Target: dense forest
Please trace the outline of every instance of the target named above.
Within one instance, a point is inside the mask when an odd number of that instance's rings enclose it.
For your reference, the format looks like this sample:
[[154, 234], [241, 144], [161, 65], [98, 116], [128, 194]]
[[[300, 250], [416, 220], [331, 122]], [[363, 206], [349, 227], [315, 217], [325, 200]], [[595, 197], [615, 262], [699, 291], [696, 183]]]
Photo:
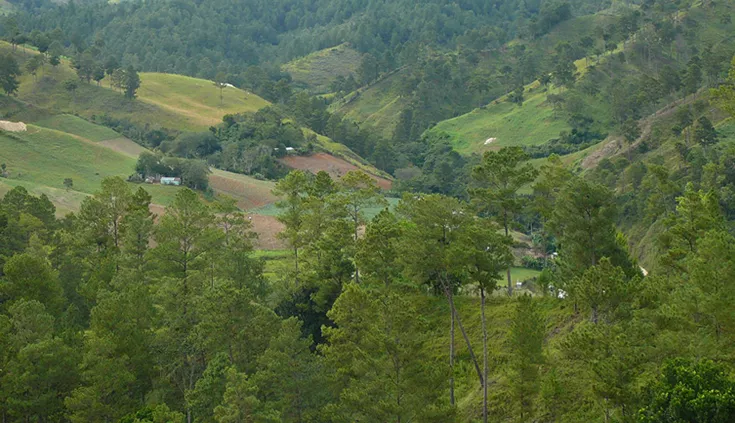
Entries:
[[[258, 111], [228, 114], [200, 133], [97, 114], [90, 120], [116, 130], [146, 148], [128, 180], [110, 176], [72, 213], [62, 215], [46, 194], [35, 195], [21, 185], [0, 185], [0, 408], [2, 422], [236, 423], [295, 422], [556, 422], [723, 423], [735, 421], [735, 173], [735, 58], [733, 5], [726, 1], [652, 0], [332, 1], [85, 1], [64, 3], [12, 0], [15, 13], [0, 17], [0, 33], [13, 53], [0, 56], [0, 85], [8, 99], [19, 91], [21, 75], [37, 82], [68, 59], [73, 77], [61, 83], [73, 100], [79, 87], [109, 83], [126, 107], [137, 102], [141, 71], [169, 72], [207, 78], [219, 96], [229, 83], [270, 100]], [[567, 128], [540, 142], [460, 152], [456, 135], [442, 129], [441, 121], [506, 105], [513, 109], [554, 110], [548, 123]], [[274, 182], [275, 212], [285, 253], [259, 250], [251, 212], [208, 186], [212, 170], [227, 170]], [[340, 176], [289, 169], [281, 160], [288, 150], [306, 156], [318, 149], [319, 137], [329, 137], [395, 177], [391, 194], [380, 190], [373, 175], [353, 170]], [[284, 65], [291, 60], [337, 45], [347, 45], [361, 57], [352, 74], [333, 79], [328, 93], [295, 83]], [[378, 83], [400, 112], [389, 130], [345, 116], [344, 107], [364, 100]], [[143, 181], [149, 176], [183, 176], [184, 184], [160, 211]], [[539, 274], [517, 284], [511, 273], [519, 263]], [[26, 143], [28, 139], [0, 131], [8, 142]]]
[[[182, 189], [162, 216], [153, 216], [145, 188], [134, 191], [120, 178], [105, 179], [98, 193], [84, 201], [79, 212], [56, 220], [52, 203], [19, 187], [7, 193], [0, 204], [2, 278], [0, 283], [1, 409], [4, 421], [141, 422], [474, 421], [485, 413], [491, 421], [565, 421], [726, 422], [735, 417], [735, 379], [731, 377], [733, 248], [735, 242], [715, 191], [688, 185], [669, 214], [659, 272], [646, 277], [627, 251], [624, 236], [615, 228], [615, 195], [605, 186], [571, 174], [554, 157], [536, 171], [519, 148], [485, 155], [472, 174], [471, 203], [435, 194], [405, 195], [393, 212], [386, 209], [368, 223], [363, 210], [384, 201], [372, 179], [360, 172], [350, 173], [335, 182], [329, 175], [292, 171], [276, 185], [284, 237], [291, 249], [290, 267], [271, 284], [263, 275], [263, 263], [253, 252], [250, 221], [227, 200], [206, 204], [193, 191]], [[511, 263], [513, 240], [503, 228], [530, 207], [544, 223], [538, 232], [552, 239], [556, 252], [532, 287], [533, 296], [496, 292], [499, 279]], [[533, 196], [519, 195], [517, 189], [531, 182]], [[471, 402], [460, 407], [459, 397]]]

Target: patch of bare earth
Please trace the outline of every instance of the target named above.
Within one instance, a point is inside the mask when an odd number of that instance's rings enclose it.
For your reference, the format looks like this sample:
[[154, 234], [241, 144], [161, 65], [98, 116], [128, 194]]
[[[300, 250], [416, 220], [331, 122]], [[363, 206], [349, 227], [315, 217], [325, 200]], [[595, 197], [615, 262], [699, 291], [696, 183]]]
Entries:
[[275, 201], [275, 196], [270, 192], [270, 188], [247, 183], [244, 179], [231, 178], [215, 172], [209, 176], [209, 184], [216, 192], [224, 194], [233, 198], [237, 201], [237, 206], [244, 210], [260, 207]]
[[[361, 170], [356, 166], [343, 159], [336, 157], [326, 153], [317, 153], [310, 156], [288, 156], [279, 160], [291, 168], [303, 170], [315, 173], [322, 171], [329, 173], [334, 178], [338, 178], [350, 171]], [[370, 174], [380, 188], [388, 191], [392, 187], [392, 182], [385, 178]]]
[[26, 132], [27, 128], [24, 122], [13, 122], [0, 120], [0, 130], [4, 130], [10, 132]]
[[256, 249], [269, 250], [281, 250], [287, 247], [283, 240], [277, 239], [277, 234], [281, 232], [284, 228], [284, 225], [273, 216], [267, 216], [254, 214], [252, 215], [248, 215], [253, 226], [253, 231], [258, 234], [258, 238], [255, 243]]

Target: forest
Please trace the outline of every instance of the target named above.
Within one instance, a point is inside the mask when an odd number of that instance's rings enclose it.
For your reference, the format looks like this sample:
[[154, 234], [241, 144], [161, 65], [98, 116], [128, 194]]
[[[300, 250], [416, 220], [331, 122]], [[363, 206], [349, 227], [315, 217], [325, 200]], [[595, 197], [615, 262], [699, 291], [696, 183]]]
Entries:
[[[76, 191], [77, 177], [43, 187], [17, 176], [18, 161], [3, 163], [0, 175], [0, 414], [2, 422], [211, 423], [319, 422], [726, 423], [735, 421], [735, 102], [734, 6], [725, 0], [578, 0], [406, 1], [247, 0], [79, 2], [11, 1], [7, 16], [0, 2], [0, 114], [0, 118], [53, 114], [111, 137], [69, 136], [99, 156], [123, 136], [135, 147], [118, 177], [93, 172], [94, 192]], [[193, 129], [166, 123], [151, 126], [134, 114], [84, 113], [85, 101], [110, 87], [104, 99], [123, 111], [154, 110], [142, 95], [148, 72], [188, 75], [204, 81], [222, 112], [227, 86], [263, 98], [256, 110], [220, 114]], [[319, 85], [295, 79], [295, 60], [312, 60], [335, 46], [354, 51], [350, 71]], [[308, 158], [328, 144], [335, 144], [375, 172], [359, 168], [339, 174], [294, 168], [284, 157]], [[252, 210], [212, 185], [226, 172], [264, 184], [274, 202]], [[61, 129], [42, 127], [42, 118], [29, 123], [28, 134], [0, 130], [0, 159], [44, 136], [51, 155]], [[271, 212], [282, 251], [261, 249], [256, 223]], [[170, 191], [143, 181], [160, 176], [182, 177], [185, 186]], [[497, 116], [508, 139], [487, 138]], [[378, 186], [377, 168], [383, 171], [390, 190]], [[517, 267], [538, 271], [518, 280]]]

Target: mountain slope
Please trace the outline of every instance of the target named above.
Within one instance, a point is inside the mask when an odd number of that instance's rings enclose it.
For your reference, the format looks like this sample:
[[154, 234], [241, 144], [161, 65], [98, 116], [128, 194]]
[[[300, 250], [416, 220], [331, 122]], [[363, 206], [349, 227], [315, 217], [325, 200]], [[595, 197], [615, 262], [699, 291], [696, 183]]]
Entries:
[[361, 54], [345, 43], [337, 46], [317, 51], [305, 56], [291, 61], [283, 65], [282, 69], [291, 76], [297, 87], [305, 88], [314, 93], [328, 93], [330, 85], [339, 76], [346, 77], [350, 75], [354, 75], [360, 63]]

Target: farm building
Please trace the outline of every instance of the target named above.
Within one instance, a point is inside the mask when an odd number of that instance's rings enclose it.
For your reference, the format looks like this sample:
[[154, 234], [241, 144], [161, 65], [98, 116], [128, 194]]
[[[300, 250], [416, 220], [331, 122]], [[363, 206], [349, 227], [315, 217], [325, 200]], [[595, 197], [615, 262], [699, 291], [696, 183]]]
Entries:
[[175, 177], [162, 177], [159, 182], [163, 185], [171, 185], [180, 186], [181, 184], [181, 178]]

